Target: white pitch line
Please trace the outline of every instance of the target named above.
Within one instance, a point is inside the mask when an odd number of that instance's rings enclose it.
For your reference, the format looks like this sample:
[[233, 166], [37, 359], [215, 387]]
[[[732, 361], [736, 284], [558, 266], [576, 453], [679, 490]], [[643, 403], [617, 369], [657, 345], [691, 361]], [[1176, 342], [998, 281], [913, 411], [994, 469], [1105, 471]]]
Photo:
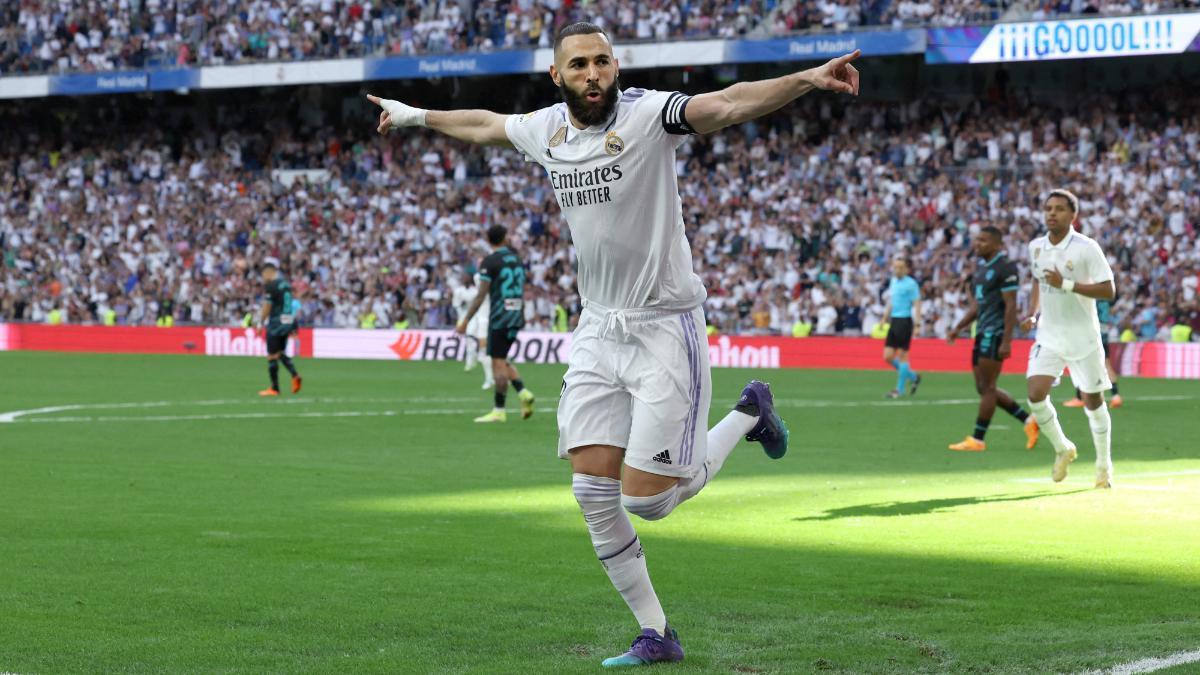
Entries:
[[[381, 417], [432, 415], [466, 415], [480, 412], [478, 408], [470, 409], [434, 409], [410, 410], [303, 412], [295, 413], [240, 413], [201, 415], [112, 416], [85, 416], [38, 418], [22, 420], [26, 424], [71, 423], [117, 422], [162, 422], [286, 418], [336, 418]], [[535, 411], [542, 413], [555, 413], [555, 408], [542, 408]]]
[[1083, 675], [1135, 675], [1143, 673], [1150, 673], [1181, 665], [1200, 662], [1200, 649], [1186, 652], [1181, 652], [1160, 658], [1152, 657], [1129, 663], [1116, 666], [1110, 669], [1089, 671]]
[[[0, 413], [0, 424], [20, 421], [37, 422], [62, 421], [92, 421], [90, 417], [66, 417], [41, 420], [20, 420], [28, 416], [61, 412], [102, 409], [141, 409], [171, 407], [264, 404], [276, 405], [393, 403], [408, 402], [412, 399], [391, 398], [344, 398], [300, 397], [281, 400], [270, 400], [255, 398], [223, 399], [194, 401], [159, 401], [116, 403], [72, 404], [14, 411]], [[776, 399], [776, 405], [781, 407], [806, 408], [904, 407], [978, 404], [978, 398], [962, 398], [958, 399], [928, 399], [869, 401], [844, 401], [789, 399]], [[218, 416], [158, 416], [151, 418], [94, 418], [127, 421], [141, 419], [151, 421], [162, 421], [196, 419], [238, 419], [233, 415]], [[1146, 396], [1133, 399], [1140, 402], [1192, 400], [1196, 397], [1180, 395]], [[476, 401], [475, 397], [421, 397], [421, 401], [453, 403]], [[285, 417], [294, 415], [265, 414], [261, 417]], [[404, 412], [398, 414], [422, 414], [423, 410], [410, 413]], [[439, 414], [436, 410], [424, 414]], [[460, 414], [455, 411], [440, 414]], [[253, 414], [246, 414], [246, 418], [254, 418]], [[332, 413], [325, 416], [338, 416]]]
[[[879, 401], [841, 401], [776, 398], [775, 405], [782, 407], [816, 408], [831, 407], [903, 407], [978, 404], [979, 398], [940, 399], [883, 400]], [[1192, 400], [1197, 397], [1184, 395], [1164, 395], [1160, 396], [1146, 396], [1133, 399], [1139, 402], [1151, 402]]]
[[[1132, 473], [1127, 474], [1121, 473], [1117, 473], [1114, 477], [1118, 480], [1130, 478], [1161, 478], [1200, 475], [1200, 469], [1184, 469], [1175, 471], [1150, 472]], [[1047, 477], [1041, 477], [1039, 478], [1020, 478], [1010, 479], [1010, 482], [1019, 483], [1050, 483], [1054, 481]]]
[[[25, 416], [58, 412], [104, 409], [145, 409], [178, 406], [182, 407], [191, 406], [201, 407], [231, 405], [263, 404], [278, 405], [292, 405], [341, 403], [360, 404], [409, 402], [413, 399], [391, 398], [334, 398], [310, 397], [289, 398], [285, 400], [257, 398], [224, 399], [191, 401], [163, 401], [73, 404], [15, 411], [0, 413], [0, 423], [12, 423]], [[421, 396], [421, 401], [448, 403], [471, 402], [479, 399], [472, 397], [429, 397]]]

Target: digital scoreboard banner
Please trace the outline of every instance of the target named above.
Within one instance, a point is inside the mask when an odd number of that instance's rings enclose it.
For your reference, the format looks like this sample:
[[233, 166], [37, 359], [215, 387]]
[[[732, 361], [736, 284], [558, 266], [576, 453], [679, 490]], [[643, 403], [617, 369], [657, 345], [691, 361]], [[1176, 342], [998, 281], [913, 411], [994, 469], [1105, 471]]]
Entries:
[[1041, 21], [999, 24], [990, 26], [929, 29], [927, 38], [926, 63], [935, 64], [958, 63], [998, 63], [1176, 54], [1198, 49], [1197, 37], [1200, 33], [1200, 13], [1184, 13], [1107, 18]]

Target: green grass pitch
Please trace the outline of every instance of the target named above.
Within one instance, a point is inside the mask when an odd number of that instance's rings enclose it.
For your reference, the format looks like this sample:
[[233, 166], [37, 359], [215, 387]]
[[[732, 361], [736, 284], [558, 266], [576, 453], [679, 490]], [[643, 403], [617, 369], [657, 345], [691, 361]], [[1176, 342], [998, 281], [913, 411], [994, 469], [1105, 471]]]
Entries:
[[[534, 419], [487, 426], [470, 422], [491, 405], [478, 376], [455, 364], [301, 361], [306, 391], [274, 401], [255, 397], [267, 377], [262, 359], [0, 353], [0, 414], [52, 407], [0, 424], [0, 672], [315, 672], [586, 673], [626, 647], [638, 628], [596, 561], [569, 488], [570, 466], [557, 458], [554, 415], [562, 367], [524, 367], [525, 380], [539, 397]], [[984, 454], [956, 454], [945, 449], [974, 426], [974, 392], [968, 376], [928, 374], [916, 400], [883, 401], [895, 378], [884, 372], [716, 370], [713, 421], [723, 414], [751, 376], [770, 380], [793, 436], [788, 457], [771, 462], [756, 445], [742, 443], [713, 484], [663, 522], [636, 522], [656, 587], [688, 653], [687, 661], [662, 672], [1005, 673], [1079, 672], [1200, 647], [1200, 390], [1195, 382], [1125, 379], [1125, 407], [1113, 412], [1115, 490], [1092, 490], [1094, 452], [1083, 413], [1059, 407], [1066, 432], [1081, 448], [1066, 484], [1048, 481], [1053, 454], [1046, 442], [1027, 453], [1018, 423], [999, 412]], [[1007, 376], [1001, 384], [1021, 393], [1022, 379]]]

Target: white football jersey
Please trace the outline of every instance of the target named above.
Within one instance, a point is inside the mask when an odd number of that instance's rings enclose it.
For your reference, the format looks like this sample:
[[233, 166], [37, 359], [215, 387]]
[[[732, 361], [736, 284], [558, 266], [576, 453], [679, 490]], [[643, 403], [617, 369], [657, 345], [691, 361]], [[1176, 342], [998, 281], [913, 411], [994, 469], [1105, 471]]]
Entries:
[[570, 123], [565, 102], [506, 120], [506, 134], [514, 146], [545, 169], [569, 228], [578, 259], [578, 286], [582, 299], [612, 309], [653, 308], [683, 311], [702, 305], [706, 295], [701, 279], [693, 271], [690, 246], [685, 235], [674, 152], [690, 131], [682, 114], [690, 97], [679, 93], [629, 89], [621, 93], [613, 116], [606, 122], [580, 131]]
[[[475, 294], [479, 287], [477, 286], [459, 286], [454, 289], [454, 293], [450, 300], [451, 305], [454, 305], [455, 316], [457, 317], [457, 321], [461, 321], [466, 316], [471, 304], [475, 301]], [[487, 311], [487, 307], [480, 307], [479, 313], [483, 313]]]
[[1100, 326], [1095, 299], [1051, 286], [1043, 280], [1047, 271], [1057, 269], [1064, 278], [1079, 283], [1098, 283], [1115, 279], [1112, 270], [1099, 244], [1094, 240], [1073, 230], [1057, 245], [1051, 245], [1046, 234], [1028, 244], [1032, 275], [1039, 283], [1041, 315], [1038, 323], [1036, 339], [1037, 343], [1069, 360], [1080, 359], [1101, 347]]

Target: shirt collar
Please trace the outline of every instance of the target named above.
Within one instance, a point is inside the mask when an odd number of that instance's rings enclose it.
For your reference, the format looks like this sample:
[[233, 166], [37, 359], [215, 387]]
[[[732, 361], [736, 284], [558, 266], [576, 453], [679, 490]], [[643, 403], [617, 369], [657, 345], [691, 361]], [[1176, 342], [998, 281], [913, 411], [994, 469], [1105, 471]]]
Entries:
[[1049, 240], [1049, 235], [1047, 235], [1047, 243], [1051, 249], [1065, 249], [1076, 233], [1073, 227], [1071, 227], [1067, 235], [1057, 244], [1052, 244]]
[[591, 135], [603, 133], [611, 130], [615, 124], [620, 108], [620, 103], [622, 91], [618, 90], [617, 102], [610, 116], [604, 121], [598, 124], [582, 129], [577, 128], [571, 121], [566, 103], [562, 104], [561, 111], [562, 118], [567, 130], [564, 142], [569, 143], [578, 136], [583, 135]]

